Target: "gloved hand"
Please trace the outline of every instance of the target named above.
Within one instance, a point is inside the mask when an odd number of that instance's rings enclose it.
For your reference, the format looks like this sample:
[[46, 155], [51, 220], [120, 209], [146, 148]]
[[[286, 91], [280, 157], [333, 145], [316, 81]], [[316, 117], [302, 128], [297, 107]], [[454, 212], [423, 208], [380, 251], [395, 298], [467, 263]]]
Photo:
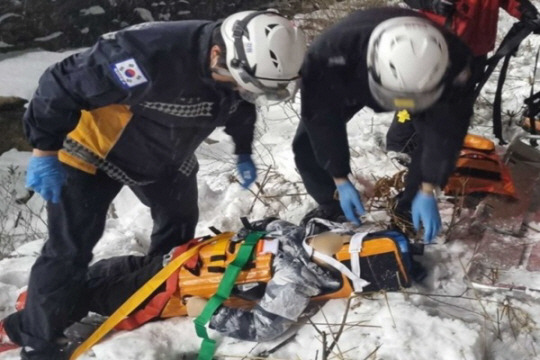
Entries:
[[434, 13], [445, 17], [451, 15], [455, 9], [455, 0], [433, 0], [432, 6], [432, 10]]
[[241, 183], [242, 187], [246, 189], [256, 180], [257, 176], [256, 168], [250, 154], [239, 154], [237, 160], [237, 169], [242, 181]]
[[201, 314], [205, 307], [208, 301], [208, 300], [205, 299], [201, 297], [195, 296], [191, 296], [193, 297], [188, 298], [186, 302], [186, 307], [187, 315], [191, 317], [197, 317]]
[[60, 200], [62, 186], [65, 180], [65, 171], [56, 155], [49, 155], [47, 156], [32, 156], [27, 168], [26, 183], [26, 187], [32, 189], [37, 192], [47, 201], [51, 201], [57, 204]]
[[421, 191], [419, 191], [413, 200], [412, 205], [412, 214], [413, 226], [417, 232], [420, 228], [420, 223], [421, 221], [424, 228], [424, 243], [431, 243], [440, 231], [442, 225], [436, 199], [433, 195], [427, 194]]
[[361, 200], [358, 192], [351, 182], [347, 180], [347, 181], [337, 185], [337, 189], [339, 194], [339, 198], [341, 207], [347, 219], [355, 224], [359, 226], [361, 222], [358, 216], [365, 214], [365, 210]]

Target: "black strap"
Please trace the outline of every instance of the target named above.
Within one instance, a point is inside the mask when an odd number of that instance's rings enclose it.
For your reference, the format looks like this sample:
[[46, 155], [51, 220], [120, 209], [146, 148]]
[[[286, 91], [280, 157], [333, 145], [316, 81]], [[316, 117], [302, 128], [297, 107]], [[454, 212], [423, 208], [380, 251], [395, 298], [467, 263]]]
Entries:
[[475, 89], [475, 98], [476, 98], [497, 65], [500, 59], [512, 54], [516, 51], [523, 39], [525, 39], [534, 29], [531, 23], [537, 24], [531, 21], [521, 21], [515, 23], [502, 41], [498, 49], [487, 61], [487, 66], [478, 84]]
[[445, 27], [450, 30], [452, 29], [452, 15], [448, 15], [445, 20]]
[[494, 55], [487, 60], [487, 66], [482, 76], [475, 89], [474, 95], [474, 99], [477, 98], [481, 90], [487, 81], [497, 65], [500, 59], [504, 57], [505, 59], [502, 66], [497, 86], [493, 109], [493, 127], [494, 135], [498, 138], [501, 145], [506, 144], [502, 136], [501, 106], [502, 98], [502, 89], [505, 79], [510, 57], [515, 53], [522, 41], [540, 25], [540, 19], [533, 20], [525, 20], [515, 23], [504, 38]]
[[220, 230], [213, 226], [210, 226], [209, 228], [214, 234], [218, 235], [222, 233]]
[[243, 37], [246, 36], [249, 40], [250, 36], [248, 29], [247, 31], [247, 26], [250, 21], [254, 18], [260, 15], [265, 14], [271, 14], [284, 17], [282, 15], [276, 12], [272, 11], [255, 11], [244, 18], [244, 19], [236, 21], [233, 25], [233, 34], [234, 46], [236, 53], [237, 57], [233, 58], [230, 65], [234, 67], [240, 68], [245, 71], [249, 75], [254, 76], [255, 72], [255, 68], [251, 68], [249, 65], [244, 47], [243, 41]]
[[248, 219], [246, 218], [248, 217], [241, 217], [240, 219], [245, 229], [252, 230], [252, 226]]
[[511, 55], [510, 54], [505, 57], [501, 68], [494, 100], [493, 107], [493, 132], [495, 136], [499, 139], [499, 144], [502, 145], [508, 144], [503, 140], [502, 129], [502, 87], [503, 87]]
[[445, 28], [451, 31], [452, 31], [452, 25], [455, 11], [455, 7], [450, 13], [448, 13], [445, 19], [445, 25], [444, 23]]
[[[536, 126], [536, 117], [540, 109], [538, 106], [538, 102], [536, 102], [536, 108], [526, 102], [535, 96], [534, 91], [534, 83], [536, 78], [536, 74], [538, 65], [538, 61], [540, 54], [540, 46], [536, 53], [535, 59], [535, 63], [534, 67], [530, 94], [529, 98], [525, 100], [527, 107], [527, 115], [529, 118], [530, 124], [529, 131], [531, 135], [537, 135]], [[539, 146], [537, 140], [532, 137], [529, 141], [531, 146], [535, 147]], [[533, 99], [531, 102], [534, 103]]]

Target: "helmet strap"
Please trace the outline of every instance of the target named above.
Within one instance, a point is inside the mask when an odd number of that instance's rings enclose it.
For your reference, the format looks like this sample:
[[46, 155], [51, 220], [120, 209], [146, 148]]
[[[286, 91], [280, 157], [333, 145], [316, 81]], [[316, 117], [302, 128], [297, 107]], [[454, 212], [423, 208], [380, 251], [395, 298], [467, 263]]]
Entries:
[[237, 68], [241, 68], [242, 70], [247, 72], [249, 75], [254, 76], [254, 71], [249, 65], [243, 43], [243, 37], [245, 34], [248, 39], [249, 37], [249, 33], [247, 29], [248, 23], [254, 18], [260, 15], [267, 14], [271, 14], [281, 16], [280, 14], [273, 11], [257, 11], [250, 14], [243, 19], [237, 21], [233, 26], [233, 32], [234, 46], [236, 53], [237, 57], [232, 60], [230, 66]]

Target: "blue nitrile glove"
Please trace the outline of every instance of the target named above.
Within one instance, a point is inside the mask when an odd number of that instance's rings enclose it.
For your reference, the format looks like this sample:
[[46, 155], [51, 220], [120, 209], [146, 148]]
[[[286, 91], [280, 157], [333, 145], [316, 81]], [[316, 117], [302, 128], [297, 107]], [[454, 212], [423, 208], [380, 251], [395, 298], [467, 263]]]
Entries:
[[242, 187], [246, 189], [256, 180], [257, 176], [256, 168], [250, 154], [239, 154], [237, 160], [237, 169], [242, 181], [241, 183]]
[[339, 198], [341, 207], [347, 219], [355, 224], [359, 226], [361, 222], [358, 216], [365, 214], [365, 210], [361, 200], [358, 192], [350, 181], [347, 181], [336, 186], [339, 194]]
[[65, 179], [65, 171], [56, 155], [50, 155], [48, 156], [32, 156], [27, 168], [26, 183], [26, 187], [32, 189], [43, 197], [47, 201], [51, 201], [57, 204], [60, 200], [61, 189]]
[[412, 202], [412, 214], [413, 226], [417, 232], [420, 228], [420, 223], [421, 221], [424, 228], [424, 243], [431, 243], [433, 239], [437, 236], [441, 228], [441, 220], [435, 196], [419, 191]]

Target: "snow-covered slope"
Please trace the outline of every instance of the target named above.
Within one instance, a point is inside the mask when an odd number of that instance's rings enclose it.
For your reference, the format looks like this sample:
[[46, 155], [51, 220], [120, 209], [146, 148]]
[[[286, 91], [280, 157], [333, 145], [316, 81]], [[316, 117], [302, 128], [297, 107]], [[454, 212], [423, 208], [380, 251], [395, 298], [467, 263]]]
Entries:
[[[435, 245], [428, 246], [421, 261], [429, 271], [427, 279], [409, 289], [407, 293], [391, 293], [353, 300], [344, 331], [334, 351], [335, 358], [352, 359], [420, 360], [495, 359], [540, 359], [540, 347], [536, 339], [540, 338], [540, 301], [535, 293], [480, 293], [469, 288], [464, 273], [473, 251], [471, 244], [475, 239], [458, 237], [447, 243], [441, 235]], [[262, 192], [255, 186], [246, 192], [234, 180], [234, 159], [230, 139], [219, 129], [211, 135], [212, 141], [203, 145], [198, 152], [201, 169], [199, 174], [200, 222], [197, 229], [198, 236], [209, 233], [208, 226], [214, 226], [223, 230], [239, 229], [241, 216], [257, 219], [271, 215], [296, 222], [315, 204], [306, 194], [294, 165], [291, 143], [298, 120], [296, 106], [261, 109], [255, 158], [259, 169], [259, 182], [264, 183]], [[175, 318], [146, 325], [134, 331], [117, 333], [94, 347], [83, 359], [190, 359], [197, 353], [200, 341], [195, 334], [192, 319]], [[108, 221], [105, 234], [95, 249], [95, 260], [122, 254], [143, 254], [149, 243], [151, 224], [149, 211], [125, 188], [114, 202], [114, 216]], [[393, 114], [376, 114], [365, 108], [348, 124], [354, 174], [372, 184], [379, 177], [393, 175], [398, 169], [384, 153], [384, 137]], [[346, 300], [333, 300], [324, 305], [308, 324], [299, 325], [297, 336], [271, 355], [277, 359], [313, 359], [322, 357], [321, 332], [325, 332], [329, 340], [342, 321]], [[45, 67], [67, 55], [36, 51], [22, 54], [0, 62], [0, 95], [16, 95], [28, 98], [37, 84], [38, 76]], [[0, 317], [11, 313], [17, 293], [25, 285], [31, 265], [43, 241], [38, 239], [19, 248], [10, 257], [0, 261]], [[504, 93], [504, 110], [518, 114], [523, 98], [529, 94], [529, 79], [540, 37], [531, 36], [523, 43], [517, 57], [512, 60]], [[276, 342], [257, 344], [213, 335], [220, 340], [217, 355], [221, 359], [249, 358], [275, 346]], [[471, 132], [491, 137], [490, 108], [496, 83], [496, 72], [478, 102]], [[0, 171], [7, 175], [9, 166], [15, 163], [21, 172], [29, 154], [12, 151], [0, 156]], [[448, 224], [452, 213], [452, 205], [442, 202], [443, 223]], [[502, 13], [500, 33], [504, 33], [514, 20]], [[15, 350], [0, 356], [2, 360], [19, 358]], [[531, 231], [527, 235], [530, 241], [540, 241], [540, 234]], [[35, 196], [30, 207], [41, 212], [41, 205]], [[384, 213], [378, 212], [374, 216], [384, 219]]]

